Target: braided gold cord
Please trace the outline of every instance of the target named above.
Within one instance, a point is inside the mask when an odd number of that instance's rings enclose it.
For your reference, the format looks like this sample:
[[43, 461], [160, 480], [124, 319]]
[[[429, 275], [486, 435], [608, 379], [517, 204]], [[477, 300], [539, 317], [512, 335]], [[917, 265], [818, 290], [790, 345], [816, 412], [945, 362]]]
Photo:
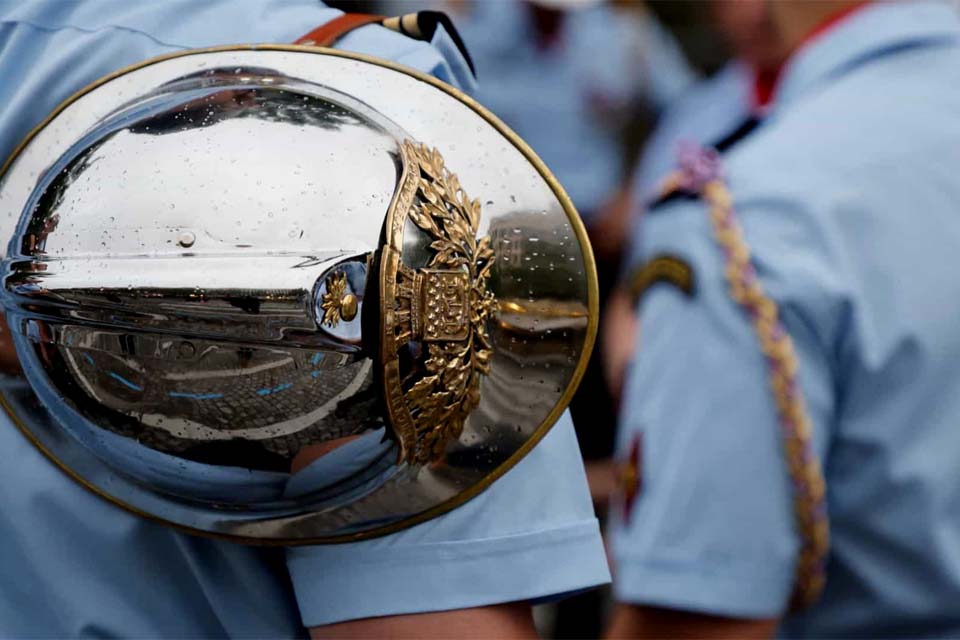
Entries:
[[829, 529], [824, 506], [825, 486], [822, 470], [811, 445], [812, 427], [796, 377], [798, 364], [792, 340], [780, 323], [777, 304], [766, 295], [750, 261], [750, 251], [734, 214], [732, 196], [722, 179], [715, 179], [703, 185], [701, 193], [710, 207], [710, 218], [716, 241], [724, 252], [726, 263], [725, 273], [732, 298], [745, 309], [750, 318], [769, 366], [770, 382], [781, 424], [786, 461], [794, 492], [794, 513], [801, 539], [792, 606], [800, 608], [812, 605], [822, 591], [825, 580], [825, 561], [829, 546]]
[[794, 496], [794, 515], [800, 542], [791, 607], [798, 610], [812, 605], [820, 595], [825, 583], [825, 567], [829, 544], [829, 526], [826, 510], [824, 476], [811, 442], [812, 427], [797, 379], [798, 363], [792, 340], [781, 323], [776, 303], [767, 296], [752, 266], [750, 251], [734, 213], [732, 195], [720, 175], [716, 154], [702, 149], [692, 160], [688, 157], [687, 167], [664, 181], [664, 194], [679, 189], [698, 191], [710, 207], [709, 214], [716, 242], [724, 253], [726, 278], [731, 298], [745, 310], [751, 321], [768, 365], [770, 383], [780, 423], [785, 458]]

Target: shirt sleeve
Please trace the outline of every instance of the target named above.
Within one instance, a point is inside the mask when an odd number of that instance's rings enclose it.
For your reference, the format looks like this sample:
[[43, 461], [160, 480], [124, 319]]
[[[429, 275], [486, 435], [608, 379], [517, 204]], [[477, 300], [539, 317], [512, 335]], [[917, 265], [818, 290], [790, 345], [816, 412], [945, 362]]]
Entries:
[[541, 599], [591, 587], [610, 581], [603, 547], [588, 490], [570, 415], [566, 413], [527, 457], [477, 497], [445, 515], [389, 536], [350, 544], [292, 548], [287, 551], [287, 562], [305, 626], [317, 626], [352, 619], [473, 607], [506, 602]]
[[[674, 254], [693, 267], [695, 287], [692, 297], [665, 283], [653, 285], [640, 300], [640, 345], [627, 380], [617, 454], [626, 460], [639, 454], [640, 490], [631, 502], [614, 509], [613, 544], [617, 580], [614, 591], [619, 601], [735, 617], [764, 618], [782, 614], [792, 590], [799, 540], [794, 527], [792, 494], [766, 362], [748, 316], [728, 295], [723, 254], [715, 244], [707, 210], [702, 203], [689, 201], [661, 207], [645, 217], [644, 255]], [[781, 319], [792, 338], [799, 361], [799, 382], [814, 428], [815, 450], [822, 458], [832, 399], [830, 367], [822, 336], [808, 311], [807, 297], [814, 294], [801, 265], [785, 265], [783, 257], [798, 253], [789, 246], [791, 207], [766, 197], [748, 217], [745, 235], [755, 252], [754, 266], [768, 294], [779, 303]]]

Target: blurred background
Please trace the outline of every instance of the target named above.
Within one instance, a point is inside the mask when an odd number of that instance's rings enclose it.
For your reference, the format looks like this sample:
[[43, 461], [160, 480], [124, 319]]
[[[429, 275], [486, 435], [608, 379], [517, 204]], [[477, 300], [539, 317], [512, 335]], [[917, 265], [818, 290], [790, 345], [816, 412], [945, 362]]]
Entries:
[[[744, 112], [749, 74], [730, 73], [735, 64], [762, 54], [762, 0], [670, 0], [647, 2], [634, 0], [343, 0], [326, 3], [343, 10], [393, 16], [424, 10], [442, 11], [451, 17], [471, 56], [479, 84], [475, 97], [516, 131], [544, 160], [570, 195], [590, 233], [597, 259], [602, 308], [608, 305], [611, 290], [629, 261], [631, 240], [637, 234], [644, 198], [671, 166], [675, 144], [683, 132], [708, 136], [695, 115], [678, 119], [681, 132], [661, 121], [672, 106], [712, 84], [717, 92], [724, 92], [738, 119]], [[604, 522], [608, 501], [618, 485], [613, 460], [619, 389], [626, 361], [632, 356], [632, 324], [604, 327], [586, 375], [571, 406], [598, 516]], [[601, 589], [537, 607], [537, 623], [543, 636], [558, 638], [599, 637], [610, 608], [609, 592]]]
[[[715, 74], [731, 56], [731, 48], [712, 20], [711, 0], [540, 0], [327, 0], [328, 5], [350, 12], [376, 13], [389, 16], [424, 10], [444, 11], [453, 19], [473, 58], [480, 83], [479, 99], [506, 120], [511, 114], [495, 108], [514, 99], [519, 103], [536, 89], [517, 82], [534, 68], [537, 82], [554, 85], [557, 92], [608, 100], [622, 108], [612, 136], [622, 161], [620, 178], [629, 176], [663, 101], [686, 81]], [[601, 74], [613, 76], [604, 87], [591, 86], [590, 77], [578, 77], [574, 58], [595, 62]], [[609, 65], [600, 54], [616, 50], [628, 72]], [[551, 111], [543, 114], [546, 130], [555, 123], [548, 118], [557, 116]], [[678, 71], [674, 55], [685, 68]], [[666, 61], [666, 68], [659, 68], [656, 63]]]

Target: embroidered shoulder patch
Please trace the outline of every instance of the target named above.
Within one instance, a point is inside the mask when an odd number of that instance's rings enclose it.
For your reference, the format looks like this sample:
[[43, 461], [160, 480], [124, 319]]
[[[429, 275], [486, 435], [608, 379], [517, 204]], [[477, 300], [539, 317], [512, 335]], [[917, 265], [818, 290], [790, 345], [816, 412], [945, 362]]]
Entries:
[[670, 254], [660, 254], [632, 271], [627, 282], [627, 288], [628, 292], [635, 303], [639, 301], [647, 290], [654, 285], [661, 282], [672, 285], [688, 296], [693, 296], [695, 289], [695, 278], [693, 269], [688, 262], [677, 256]]

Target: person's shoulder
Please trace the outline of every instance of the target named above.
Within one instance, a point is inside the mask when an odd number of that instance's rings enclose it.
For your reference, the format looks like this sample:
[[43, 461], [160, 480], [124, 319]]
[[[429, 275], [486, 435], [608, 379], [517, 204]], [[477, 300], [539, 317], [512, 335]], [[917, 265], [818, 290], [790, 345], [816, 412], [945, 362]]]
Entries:
[[710, 76], [693, 83], [670, 104], [662, 115], [654, 135], [656, 141], [688, 139], [704, 144], [710, 144], [736, 126], [746, 115], [749, 109], [749, 70], [742, 64], [732, 62]]
[[142, 2], [128, 3], [111, 0], [85, 0], [74, 2], [64, 2], [60, 0], [41, 0], [19, 3], [0, 0], [0, 20], [31, 26], [44, 32], [73, 31], [83, 33], [110, 32], [114, 35], [140, 36], [175, 48], [189, 48], [255, 42], [291, 42], [310, 29], [334, 18], [341, 13], [312, 0], [246, 0], [242, 2], [227, 0], [166, 0], [162, 2]]
[[[859, 255], [858, 234], [863, 232], [853, 221], [871, 215], [873, 232], [894, 233], [916, 222], [904, 215], [882, 215], [904, 205], [905, 194], [938, 173], [960, 147], [960, 123], [948, 115], [960, 109], [960, 82], [947, 79], [960, 76], [960, 57], [948, 48], [921, 48], [862, 65], [776, 107], [767, 120], [720, 157], [727, 188], [754, 255], [771, 272], [785, 272], [784, 281], [801, 282], [793, 267], [820, 271], [821, 285], [841, 269], [841, 262], [826, 254], [838, 250], [849, 255]], [[704, 203], [674, 199], [655, 208], [645, 228], [653, 238], [675, 238], [678, 228], [694, 223], [702, 232], [703, 224], [687, 222], [705, 216]], [[946, 182], [944, 188], [960, 197], [960, 185]]]
[[729, 154], [729, 165], [736, 174], [759, 174], [768, 185], [779, 176], [785, 181], [808, 178], [819, 180], [823, 184], [873, 176], [895, 167], [900, 172], [919, 171], [941, 153], [960, 144], [960, 123], [952, 116], [960, 107], [960, 46], [918, 48], [889, 56], [885, 59], [866, 63], [790, 104]]
[[676, 144], [681, 141], [693, 141], [705, 145], [714, 143], [717, 139], [733, 130], [745, 117], [748, 111], [748, 71], [743, 65], [731, 63], [709, 77], [695, 82], [670, 103], [661, 115], [640, 159], [634, 179], [644, 200], [658, 187], [658, 183], [675, 165]]
[[[780, 296], [815, 295], [825, 299], [833, 287], [854, 287], [842, 295], [867, 296], [861, 266], [937, 250], [955, 233], [951, 203], [960, 197], [960, 184], [948, 169], [960, 145], [960, 123], [950, 115], [960, 109], [960, 56], [946, 48], [916, 49], [874, 64], [867, 64], [796, 99], [722, 156], [723, 170], [737, 216], [754, 257], [769, 287]], [[678, 222], [668, 222], [671, 217], [705, 215], [704, 206], [677, 205], [664, 207], [661, 234], [673, 233]]]
[[[383, 24], [395, 23], [399, 29], [386, 28], [377, 24], [365, 26], [349, 33], [337, 44], [337, 48], [372, 55], [405, 65], [426, 73], [468, 92], [477, 88], [473, 63], [465, 45], [452, 20], [441, 12], [423, 11], [404, 15], [387, 21]], [[412, 32], [403, 26], [408, 23], [416, 25]]]

